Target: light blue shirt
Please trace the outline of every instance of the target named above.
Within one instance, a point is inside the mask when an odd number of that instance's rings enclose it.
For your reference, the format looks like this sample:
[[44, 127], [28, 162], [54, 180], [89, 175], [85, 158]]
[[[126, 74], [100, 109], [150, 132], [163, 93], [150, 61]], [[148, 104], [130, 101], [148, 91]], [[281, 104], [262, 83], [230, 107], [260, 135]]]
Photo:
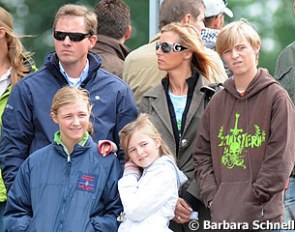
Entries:
[[73, 81], [74, 78], [69, 77], [65, 70], [60, 62], [59, 63], [59, 67], [61, 72], [66, 79], [70, 86], [72, 86], [79, 87], [83, 81], [87, 78], [89, 70], [89, 62], [87, 58], [86, 64], [79, 78], [75, 78], [76, 82]]
[[187, 96], [177, 96], [173, 94], [169, 91], [169, 96], [173, 105], [176, 117], [177, 125], [179, 132], [181, 129], [181, 125], [183, 113], [185, 109], [187, 98]]

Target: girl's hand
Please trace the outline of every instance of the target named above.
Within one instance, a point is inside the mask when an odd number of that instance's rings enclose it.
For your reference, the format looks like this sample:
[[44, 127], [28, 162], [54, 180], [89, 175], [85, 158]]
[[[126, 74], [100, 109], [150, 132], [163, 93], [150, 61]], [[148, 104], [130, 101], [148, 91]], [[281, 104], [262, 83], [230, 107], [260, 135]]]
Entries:
[[128, 161], [125, 163], [123, 176], [132, 175], [136, 177], [138, 181], [139, 177], [140, 179], [141, 173], [141, 172], [139, 168], [136, 164], [131, 161]]
[[117, 148], [116, 144], [109, 140], [99, 140], [98, 145], [98, 150], [104, 157], [108, 155], [108, 154], [112, 152], [113, 153], [117, 152]]

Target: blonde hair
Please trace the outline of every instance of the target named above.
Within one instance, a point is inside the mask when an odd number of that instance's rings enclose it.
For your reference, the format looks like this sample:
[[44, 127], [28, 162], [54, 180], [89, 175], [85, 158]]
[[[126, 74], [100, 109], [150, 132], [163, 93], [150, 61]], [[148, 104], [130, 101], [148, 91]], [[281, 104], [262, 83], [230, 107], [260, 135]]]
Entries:
[[84, 17], [86, 30], [90, 35], [96, 35], [97, 33], [97, 19], [95, 13], [92, 11], [88, 10], [86, 6], [80, 5], [71, 4], [67, 4], [63, 6], [57, 11], [53, 25], [53, 30], [55, 30], [57, 22], [61, 17], [70, 15], [73, 16]]
[[160, 139], [161, 143], [159, 150], [160, 150], [160, 156], [166, 155], [170, 155], [173, 157], [172, 153], [169, 148], [168, 146], [163, 140], [160, 133], [159, 132], [152, 122], [149, 115], [144, 113], [141, 113], [137, 118], [136, 120], [126, 125], [125, 126], [119, 133], [120, 141], [120, 145], [123, 149], [125, 152], [125, 156], [126, 160], [129, 160], [130, 158], [128, 154], [128, 148], [131, 137], [134, 133], [134, 132], [139, 131], [148, 136], [154, 140]]
[[[53, 98], [51, 106], [51, 113], [58, 114], [58, 109], [66, 105], [78, 102], [83, 102], [87, 104], [87, 108], [90, 114], [91, 112], [92, 106], [90, 102], [89, 95], [88, 91], [85, 89], [79, 88], [72, 86], [66, 86], [58, 90]], [[93, 133], [93, 127], [91, 123], [89, 123], [89, 126], [88, 131], [91, 136]]]
[[223, 75], [218, 66], [212, 57], [212, 55], [204, 45], [201, 38], [200, 33], [195, 27], [189, 24], [183, 24], [174, 22], [167, 25], [162, 28], [161, 33], [170, 32], [174, 32], [179, 35], [179, 44], [188, 49], [193, 53], [192, 62], [192, 69], [196, 69], [206, 78], [210, 81], [212, 79], [209, 75]]
[[32, 58], [33, 54], [34, 53], [26, 51], [22, 44], [20, 40], [21, 37], [31, 37], [29, 36], [17, 36], [17, 35], [13, 33], [13, 21], [12, 17], [4, 8], [0, 7], [0, 27], [4, 28], [6, 33], [5, 34], [6, 39], [8, 48], [8, 57], [11, 63], [11, 68], [12, 66], [10, 80], [12, 85], [15, 85], [20, 79], [28, 74], [31, 70], [30, 64], [31, 65], [35, 64]]
[[[239, 21], [235, 21], [230, 23], [223, 28], [220, 32], [217, 38], [216, 45], [216, 50], [220, 56], [221, 55], [226, 51], [226, 50], [231, 49], [234, 47], [240, 38], [245, 38], [253, 48], [257, 48], [261, 46], [261, 39], [259, 35], [253, 27], [244, 19], [240, 19]], [[258, 61], [258, 56], [257, 59]]]

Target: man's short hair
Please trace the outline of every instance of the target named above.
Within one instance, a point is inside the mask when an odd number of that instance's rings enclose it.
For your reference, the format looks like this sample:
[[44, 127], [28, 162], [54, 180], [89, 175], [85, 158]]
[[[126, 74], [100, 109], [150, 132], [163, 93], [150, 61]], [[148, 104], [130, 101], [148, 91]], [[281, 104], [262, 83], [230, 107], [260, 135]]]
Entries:
[[113, 38], [118, 39], [122, 38], [126, 33], [129, 25], [130, 25], [130, 9], [128, 5], [124, 2], [121, 0], [103, 0], [98, 3], [94, 6], [94, 11], [96, 15], [98, 23], [97, 28], [97, 33], [101, 35], [105, 35]]
[[80, 5], [71, 4], [67, 4], [60, 7], [55, 16], [55, 19], [53, 25], [53, 30], [55, 30], [57, 22], [61, 17], [70, 15], [71, 16], [77, 16], [84, 17], [85, 21], [86, 29], [87, 33], [91, 34], [92, 35], [96, 35], [97, 21], [95, 14], [92, 11], [88, 10], [86, 6]]
[[200, 14], [200, 7], [205, 5], [204, 4], [202, 0], [165, 0], [161, 5], [159, 15], [159, 31], [164, 26], [173, 22], [179, 22], [183, 19], [186, 14], [190, 14], [196, 19]]

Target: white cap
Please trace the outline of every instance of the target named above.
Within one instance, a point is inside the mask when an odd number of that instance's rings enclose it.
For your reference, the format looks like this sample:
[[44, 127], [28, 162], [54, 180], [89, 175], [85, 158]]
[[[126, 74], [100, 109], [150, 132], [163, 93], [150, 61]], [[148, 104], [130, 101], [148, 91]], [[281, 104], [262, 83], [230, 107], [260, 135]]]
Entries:
[[219, 15], [220, 13], [224, 13], [230, 17], [232, 18], [233, 16], [233, 12], [228, 8], [226, 6], [223, 0], [203, 0], [204, 3], [206, 8], [205, 11], [205, 17], [209, 17]]

